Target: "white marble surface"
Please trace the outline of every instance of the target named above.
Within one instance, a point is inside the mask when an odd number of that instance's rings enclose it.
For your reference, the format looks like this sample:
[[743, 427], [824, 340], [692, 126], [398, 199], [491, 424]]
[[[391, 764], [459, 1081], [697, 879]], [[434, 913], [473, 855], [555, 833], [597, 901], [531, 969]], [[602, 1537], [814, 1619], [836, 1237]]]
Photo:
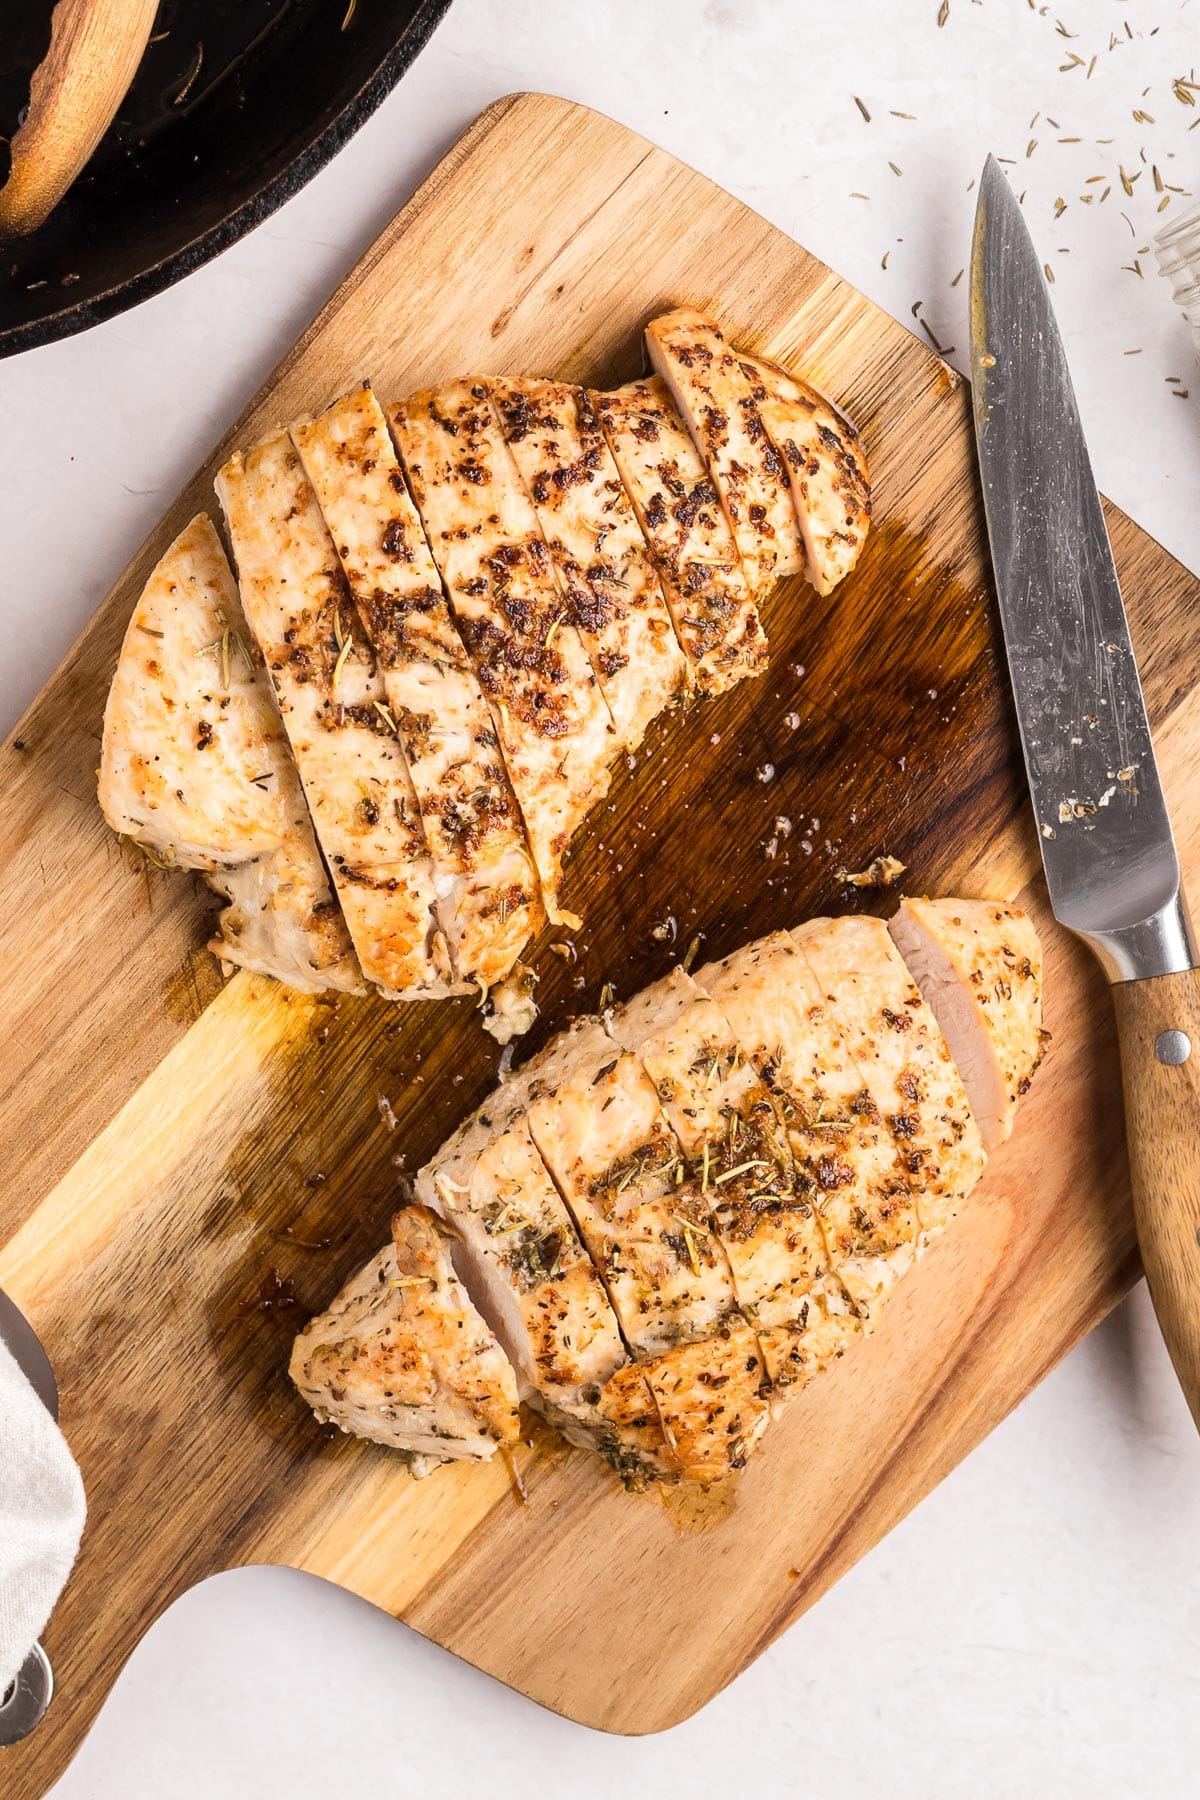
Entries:
[[[493, 96], [524, 86], [560, 92], [603, 108], [712, 174], [905, 319], [917, 299], [936, 337], [963, 362], [965, 283], [950, 285], [966, 258], [974, 179], [986, 149], [1011, 156], [1055, 284], [1102, 485], [1182, 559], [1200, 568], [1199, 369], [1163, 282], [1124, 270], [1160, 223], [1152, 174], [1200, 193], [1200, 112], [1174, 97], [1172, 78], [1190, 75], [1200, 8], [1183, 0], [1063, 0], [1040, 15], [1023, 0], [954, 0], [940, 30], [937, 0], [460, 0], [407, 81], [331, 167], [261, 230], [180, 287], [90, 334], [1, 364], [0, 514], [7, 565], [1, 726], [13, 723], [168, 500], [347, 267], [470, 117]], [[532, 1789], [666, 1795], [700, 1786], [730, 1796], [799, 1794], [813, 1786], [890, 1800], [1103, 1800], [1108, 1795], [1180, 1800], [1195, 1793], [1200, 1736], [1200, 1451], [1140, 1292], [907, 1521], [747, 1675], [687, 1726], [653, 1740], [606, 1740], [544, 1714], [336, 1590], [273, 1570], [226, 1576], [189, 1596], [149, 1634], [59, 1793], [67, 1800], [207, 1800], [342, 1793], [526, 1796]], [[1187, 401], [1171, 396], [1170, 375], [1197, 379]], [[1116, 171], [1145, 169], [1127, 199]]]

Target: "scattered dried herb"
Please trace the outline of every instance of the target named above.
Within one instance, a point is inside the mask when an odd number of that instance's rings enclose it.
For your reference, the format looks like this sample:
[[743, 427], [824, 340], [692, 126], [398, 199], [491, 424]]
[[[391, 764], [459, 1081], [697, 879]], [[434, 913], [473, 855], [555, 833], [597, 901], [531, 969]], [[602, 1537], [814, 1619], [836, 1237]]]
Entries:
[[198, 41], [192, 62], [182, 86], [174, 98], [172, 104], [177, 107], [183, 102], [194, 85], [200, 73], [203, 62], [204, 53], [202, 41]]

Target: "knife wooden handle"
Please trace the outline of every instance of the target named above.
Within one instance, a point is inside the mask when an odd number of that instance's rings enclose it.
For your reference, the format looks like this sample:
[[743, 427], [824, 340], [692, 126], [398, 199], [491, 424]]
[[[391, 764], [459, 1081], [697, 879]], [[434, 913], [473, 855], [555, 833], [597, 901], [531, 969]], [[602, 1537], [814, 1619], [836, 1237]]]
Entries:
[[1128, 1146], [1137, 1233], [1151, 1296], [1166, 1345], [1195, 1421], [1200, 1428], [1200, 969], [1114, 985], [1112, 990], [1120, 1040]]

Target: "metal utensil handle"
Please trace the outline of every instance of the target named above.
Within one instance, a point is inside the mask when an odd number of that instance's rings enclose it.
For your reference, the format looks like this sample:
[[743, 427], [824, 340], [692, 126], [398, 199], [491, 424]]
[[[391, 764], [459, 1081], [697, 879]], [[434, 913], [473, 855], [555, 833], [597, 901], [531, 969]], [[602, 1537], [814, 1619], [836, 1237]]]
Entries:
[[32, 1732], [45, 1713], [53, 1694], [53, 1673], [48, 1657], [40, 1644], [35, 1644], [7, 1692], [0, 1701], [0, 1748], [14, 1745]]
[[[54, 1687], [52, 1667], [44, 1650], [38, 1642], [31, 1650], [8, 1691], [0, 1699], [0, 1747], [11, 1746], [29, 1735], [43, 1717], [52, 1698]], [[7, 1295], [0, 1291], [0, 1337], [53, 1417], [58, 1417], [58, 1393], [52, 1367], [41, 1343], [29, 1322]]]

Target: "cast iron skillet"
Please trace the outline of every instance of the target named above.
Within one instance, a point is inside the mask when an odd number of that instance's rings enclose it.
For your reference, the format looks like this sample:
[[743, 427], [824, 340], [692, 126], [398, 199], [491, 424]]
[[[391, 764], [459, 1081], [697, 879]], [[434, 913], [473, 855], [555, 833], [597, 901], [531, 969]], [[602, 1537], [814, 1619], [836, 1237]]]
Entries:
[[[38, 232], [0, 245], [0, 357], [86, 328], [159, 291], [234, 242], [299, 189], [370, 115], [423, 47], [451, 0], [281, 0], [162, 0], [145, 57], [117, 119], [65, 199]], [[8, 177], [8, 143], [27, 101], [29, 76], [47, 47], [53, 0], [22, 0], [9, 8], [0, 47], [0, 177]]]

